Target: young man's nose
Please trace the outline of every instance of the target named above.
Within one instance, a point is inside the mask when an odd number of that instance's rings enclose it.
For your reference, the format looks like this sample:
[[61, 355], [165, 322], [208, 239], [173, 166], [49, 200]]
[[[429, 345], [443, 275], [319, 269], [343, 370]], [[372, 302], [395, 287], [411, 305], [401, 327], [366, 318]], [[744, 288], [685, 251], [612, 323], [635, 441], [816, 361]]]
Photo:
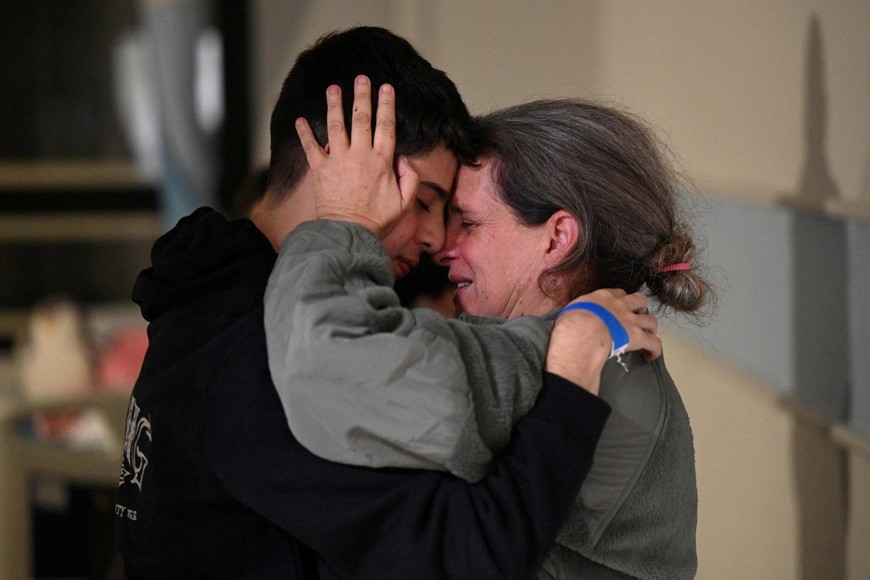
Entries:
[[440, 251], [444, 245], [445, 239], [445, 227], [442, 220], [430, 218], [421, 223], [417, 231], [416, 241], [423, 251], [430, 254], [434, 254]]

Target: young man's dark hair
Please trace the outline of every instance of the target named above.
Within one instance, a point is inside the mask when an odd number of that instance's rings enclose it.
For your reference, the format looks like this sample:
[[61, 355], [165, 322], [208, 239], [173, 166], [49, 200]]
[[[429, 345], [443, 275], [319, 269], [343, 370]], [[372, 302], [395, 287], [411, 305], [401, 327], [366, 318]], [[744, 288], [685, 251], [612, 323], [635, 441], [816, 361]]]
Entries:
[[440, 144], [454, 152], [461, 162], [471, 162], [475, 156], [471, 143], [471, 117], [455, 85], [444, 72], [434, 68], [404, 39], [383, 28], [373, 27], [357, 27], [345, 31], [333, 32], [322, 37], [311, 47], [300, 54], [285, 80], [271, 119], [270, 194], [279, 200], [285, 197], [309, 168], [295, 129], [295, 120], [300, 117], [306, 118], [322, 146], [326, 143], [326, 87], [336, 84], [342, 88], [345, 120], [351, 118], [353, 84], [356, 75], [367, 75], [372, 85], [372, 110], [376, 109], [378, 87], [386, 82], [394, 86], [396, 97], [396, 155], [415, 156], [425, 154]]

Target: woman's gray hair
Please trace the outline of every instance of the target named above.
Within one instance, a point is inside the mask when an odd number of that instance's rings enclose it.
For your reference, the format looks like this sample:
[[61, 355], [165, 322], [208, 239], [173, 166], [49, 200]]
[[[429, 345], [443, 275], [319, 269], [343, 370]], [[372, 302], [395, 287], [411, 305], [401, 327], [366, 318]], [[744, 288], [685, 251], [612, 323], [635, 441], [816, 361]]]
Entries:
[[[685, 183], [666, 158], [668, 150], [645, 123], [629, 113], [596, 103], [577, 99], [539, 100], [500, 110], [478, 118], [484, 149], [481, 157], [493, 159], [493, 180], [499, 187], [502, 198], [521, 222], [532, 227], [545, 223], [557, 210], [565, 210], [578, 218], [582, 229], [579, 243], [561, 264], [545, 273], [539, 282], [546, 293], [565, 292], [565, 300], [596, 288], [611, 287], [633, 292], [645, 286], [660, 305], [688, 313], [699, 311], [712, 297], [712, 289], [700, 275], [699, 257], [690, 227], [679, 217], [678, 196]], [[691, 270], [661, 272], [664, 266], [690, 262]]]

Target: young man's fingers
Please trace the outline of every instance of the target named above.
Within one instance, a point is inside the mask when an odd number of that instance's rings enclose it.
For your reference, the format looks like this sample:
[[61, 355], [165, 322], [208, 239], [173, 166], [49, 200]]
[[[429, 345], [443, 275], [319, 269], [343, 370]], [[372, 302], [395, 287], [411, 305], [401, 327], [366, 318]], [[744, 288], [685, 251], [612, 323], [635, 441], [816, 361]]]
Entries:
[[404, 213], [414, 203], [419, 185], [419, 176], [410, 165], [404, 156], [400, 156], [396, 166], [396, 173], [400, 190], [401, 198], [401, 207]]
[[355, 146], [369, 148], [372, 146], [371, 121], [372, 117], [371, 104], [371, 84], [369, 78], [363, 75], [361, 75], [355, 78], [354, 87], [354, 96], [352, 117], [351, 140], [351, 147]]
[[347, 133], [345, 129], [342, 102], [342, 97], [341, 88], [337, 85], [332, 85], [327, 88], [326, 94], [327, 106], [327, 121], [328, 143], [331, 151], [336, 151], [340, 152], [346, 150], [349, 146]]
[[643, 322], [641, 325], [646, 331], [654, 335], [657, 335], [659, 322], [657, 317], [647, 314], [641, 314]]
[[317, 141], [306, 119], [300, 118], [296, 120], [295, 127], [296, 131], [306, 155], [309, 166], [313, 168], [318, 166], [325, 156], [324, 152]]
[[647, 335], [645, 342], [641, 350], [642, 350], [643, 359], [649, 362], [658, 358], [662, 355], [663, 347], [662, 339], [660, 337], [653, 335]]
[[395, 93], [393, 87], [388, 84], [382, 84], [379, 90], [377, 110], [376, 113], [376, 123], [373, 144], [373, 148], [385, 158], [391, 159], [395, 151], [396, 133], [395, 106]]
[[661, 338], [657, 336], [658, 328], [658, 318], [647, 314], [638, 314], [636, 321], [640, 332], [631, 340], [637, 347], [637, 349], [642, 351], [644, 359], [649, 362], [661, 356], [662, 352], [662, 342]]
[[648, 307], [648, 297], [642, 292], [636, 292], [626, 296], [626, 300], [630, 306], [631, 311], [637, 313], [643, 313], [647, 311]]

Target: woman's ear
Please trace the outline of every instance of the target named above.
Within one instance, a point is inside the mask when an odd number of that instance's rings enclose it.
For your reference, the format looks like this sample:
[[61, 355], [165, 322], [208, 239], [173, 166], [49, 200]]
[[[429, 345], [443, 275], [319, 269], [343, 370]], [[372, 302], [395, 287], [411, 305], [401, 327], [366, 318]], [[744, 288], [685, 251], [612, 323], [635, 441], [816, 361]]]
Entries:
[[564, 262], [567, 257], [577, 246], [581, 239], [582, 229], [580, 222], [574, 215], [564, 210], [558, 210], [548, 220], [546, 224], [546, 230], [549, 237], [549, 247], [545, 257], [549, 268]]

